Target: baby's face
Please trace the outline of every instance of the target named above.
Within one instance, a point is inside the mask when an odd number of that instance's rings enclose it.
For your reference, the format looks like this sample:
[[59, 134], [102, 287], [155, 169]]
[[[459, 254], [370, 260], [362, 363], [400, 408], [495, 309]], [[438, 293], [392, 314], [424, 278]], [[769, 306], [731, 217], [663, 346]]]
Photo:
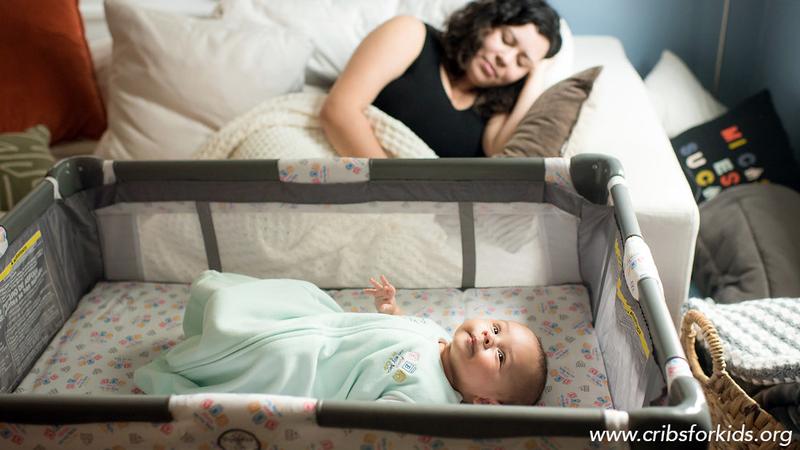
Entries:
[[464, 400], [468, 402], [480, 401], [501, 402], [518, 389], [520, 385], [530, 379], [530, 375], [535, 369], [540, 350], [537, 337], [528, 327], [513, 321], [482, 319], [473, 319], [465, 322], [454, 333], [449, 353], [449, 358], [455, 378], [455, 388], [464, 396]]

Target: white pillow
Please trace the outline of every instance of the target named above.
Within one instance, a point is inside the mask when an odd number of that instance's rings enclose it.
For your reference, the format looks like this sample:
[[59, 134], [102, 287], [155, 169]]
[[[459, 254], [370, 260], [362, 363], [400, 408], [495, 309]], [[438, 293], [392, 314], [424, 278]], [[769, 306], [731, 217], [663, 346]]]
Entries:
[[[385, 21], [397, 15], [412, 15], [441, 30], [445, 21], [451, 13], [467, 4], [470, 0], [348, 0], [327, 1], [315, 0], [221, 0], [218, 10], [225, 20], [235, 23], [251, 21], [273, 26], [284, 26], [313, 41], [314, 51], [308, 63], [306, 75], [308, 83], [321, 86], [329, 86], [341, 73], [353, 52], [367, 34]], [[571, 75], [574, 53], [573, 34], [563, 18], [561, 22], [562, 47], [549, 70], [546, 85], [549, 86]]]
[[231, 120], [268, 98], [301, 89], [304, 81], [304, 67], [312, 49], [308, 41], [286, 30], [278, 28], [235, 26], [219, 20], [190, 18], [182, 15], [143, 9], [125, 1], [109, 0], [105, 4], [108, 25], [114, 41], [109, 72], [108, 129], [98, 147], [97, 156], [112, 159], [188, 159], [209, 135]]
[[565, 19], [560, 19], [560, 32], [562, 40], [562, 44], [560, 50], [553, 58], [553, 62], [547, 72], [544, 85], [550, 87], [558, 82], [571, 76], [576, 72], [574, 69], [574, 59], [575, 47], [573, 36], [570, 28]]
[[670, 51], [665, 49], [656, 65], [644, 80], [650, 99], [660, 118], [667, 135], [672, 138], [693, 127], [719, 117], [728, 110], [707, 92], [682, 60]]

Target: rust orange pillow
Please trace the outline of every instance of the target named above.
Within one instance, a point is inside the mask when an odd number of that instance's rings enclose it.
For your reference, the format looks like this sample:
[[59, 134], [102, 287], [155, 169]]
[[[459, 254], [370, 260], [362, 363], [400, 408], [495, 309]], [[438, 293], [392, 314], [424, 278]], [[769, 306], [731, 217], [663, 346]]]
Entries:
[[3, 19], [0, 28], [0, 59], [2, 66], [0, 73], [0, 132], [19, 132], [37, 124], [44, 124], [52, 133], [52, 143], [82, 137], [98, 139], [106, 128], [105, 112], [94, 75], [91, 58], [85, 36], [77, 0], [1, 0], [0, 15]]

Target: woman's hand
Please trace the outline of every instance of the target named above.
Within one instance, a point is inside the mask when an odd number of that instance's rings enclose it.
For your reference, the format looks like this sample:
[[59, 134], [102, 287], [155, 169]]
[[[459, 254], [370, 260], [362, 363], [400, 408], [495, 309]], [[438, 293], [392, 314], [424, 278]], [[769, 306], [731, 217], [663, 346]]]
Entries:
[[533, 63], [533, 67], [530, 74], [529, 73], [529, 78], [537, 77], [541, 78], [545, 77], [554, 63], [554, 57], [542, 59]]
[[401, 313], [395, 299], [396, 291], [395, 287], [390, 283], [384, 275], [380, 275], [380, 283], [373, 278], [370, 278], [370, 282], [375, 288], [364, 288], [364, 292], [373, 296], [376, 309], [378, 312], [391, 315], [400, 315]]
[[523, 91], [520, 95], [522, 99], [526, 94], [534, 100], [530, 102], [530, 106], [534, 102], [544, 90], [544, 84], [546, 76], [553, 64], [553, 58], [547, 58], [534, 62], [531, 71], [527, 77]]
[[501, 153], [506, 144], [513, 134], [521, 121], [545, 89], [545, 77], [553, 62], [552, 58], [535, 61], [511, 112], [496, 114], [490, 118], [485, 129], [482, 144], [486, 156], [492, 156]]

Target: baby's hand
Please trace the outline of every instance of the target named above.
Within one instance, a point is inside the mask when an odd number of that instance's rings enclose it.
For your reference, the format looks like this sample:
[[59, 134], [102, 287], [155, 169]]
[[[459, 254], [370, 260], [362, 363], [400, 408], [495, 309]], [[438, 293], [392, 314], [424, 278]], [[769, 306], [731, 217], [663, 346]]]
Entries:
[[387, 279], [384, 275], [381, 275], [381, 282], [376, 281], [374, 278], [370, 278], [370, 282], [375, 288], [364, 288], [364, 292], [374, 296], [374, 303], [377, 311], [381, 313], [393, 315], [399, 315], [400, 311], [395, 299], [396, 289]]

